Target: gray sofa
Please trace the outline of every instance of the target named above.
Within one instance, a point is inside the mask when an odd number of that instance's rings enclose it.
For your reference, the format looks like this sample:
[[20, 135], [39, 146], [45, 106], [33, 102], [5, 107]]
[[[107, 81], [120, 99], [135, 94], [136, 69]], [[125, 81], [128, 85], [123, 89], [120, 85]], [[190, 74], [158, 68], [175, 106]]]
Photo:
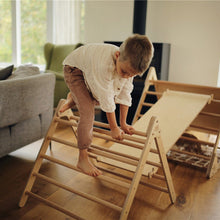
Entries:
[[33, 142], [43, 137], [46, 133], [49, 127], [53, 114], [54, 86], [55, 88], [55, 75], [51, 73], [43, 73], [21, 78], [17, 78], [6, 80], [1, 80], [0, 83], [0, 158], [8, 154], [13, 151]]

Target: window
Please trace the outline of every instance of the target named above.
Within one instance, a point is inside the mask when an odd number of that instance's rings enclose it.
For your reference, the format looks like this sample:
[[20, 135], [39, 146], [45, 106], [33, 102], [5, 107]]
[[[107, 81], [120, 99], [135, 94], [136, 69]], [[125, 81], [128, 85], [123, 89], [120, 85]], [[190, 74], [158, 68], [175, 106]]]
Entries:
[[27, 63], [29, 62], [37, 64], [44, 64], [44, 62], [43, 47], [47, 39], [46, 38], [46, 30], [47, 20], [46, 16], [47, 8], [47, 4], [46, 0], [22, 0], [20, 4], [20, 13], [21, 35], [21, 63]]
[[0, 66], [12, 63], [16, 66], [27, 63], [31, 63], [41, 65], [45, 64], [43, 49], [44, 44], [48, 41], [57, 44], [73, 44], [79, 42], [81, 33], [84, 29], [81, 29], [83, 12], [84, 1], [67, 0], [63, 1], [47, 0], [12, 0], [2, 1], [0, 0], [0, 44]]
[[41, 0], [40, 1], [34, 0], [28, 0], [16, 1], [0, 1], [0, 12], [1, 16], [0, 21], [0, 29], [1, 33], [0, 44], [0, 63], [13, 63], [16, 65], [20, 65], [21, 63], [25, 63], [44, 64], [43, 50], [43, 46], [46, 41], [46, 27], [47, 23], [46, 19], [47, 5], [47, 0]]
[[13, 62], [12, 61], [12, 37], [11, 39], [12, 34], [11, 27], [12, 27], [11, 8], [11, 2], [9, 1], [0, 1], [0, 15], [1, 13], [0, 20], [0, 58], [0, 62], [9, 63]]

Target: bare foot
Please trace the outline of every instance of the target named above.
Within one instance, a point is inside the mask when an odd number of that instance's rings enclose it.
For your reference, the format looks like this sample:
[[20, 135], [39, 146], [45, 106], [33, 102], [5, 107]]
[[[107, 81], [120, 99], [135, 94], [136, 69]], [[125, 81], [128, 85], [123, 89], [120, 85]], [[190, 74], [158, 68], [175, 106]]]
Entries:
[[82, 149], [84, 150], [79, 150], [80, 154], [79, 153], [79, 158], [77, 166], [80, 170], [86, 174], [87, 174], [94, 177], [98, 176], [102, 174], [102, 172], [93, 165], [89, 159], [87, 151], [87, 149]]
[[69, 92], [67, 96], [67, 100], [66, 101], [61, 108], [60, 111], [62, 113], [69, 109], [70, 108], [74, 107], [75, 105], [75, 103], [70, 92]]

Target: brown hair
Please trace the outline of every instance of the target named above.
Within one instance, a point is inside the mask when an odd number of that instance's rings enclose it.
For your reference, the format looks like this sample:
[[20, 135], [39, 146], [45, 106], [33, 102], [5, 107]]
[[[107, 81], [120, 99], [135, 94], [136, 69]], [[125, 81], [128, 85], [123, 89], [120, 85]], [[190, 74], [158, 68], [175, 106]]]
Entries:
[[154, 50], [153, 46], [151, 42], [146, 36], [137, 34], [134, 34], [134, 35], [128, 38], [121, 44], [120, 49], [120, 58], [119, 56], [120, 61], [129, 61], [132, 68], [137, 71], [141, 73], [140, 75], [141, 75], [146, 71], [150, 64], [152, 59]]

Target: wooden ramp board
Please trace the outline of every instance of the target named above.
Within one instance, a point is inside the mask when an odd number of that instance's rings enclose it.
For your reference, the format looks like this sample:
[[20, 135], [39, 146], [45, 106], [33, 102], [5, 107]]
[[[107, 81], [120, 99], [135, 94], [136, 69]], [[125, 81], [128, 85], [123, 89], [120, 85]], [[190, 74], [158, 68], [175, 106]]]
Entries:
[[[156, 116], [160, 124], [161, 134], [162, 139], [165, 152], [166, 154], [170, 149], [176, 142], [182, 134], [188, 127], [201, 111], [207, 103], [211, 100], [211, 96], [207, 95], [203, 95], [191, 93], [167, 90], [157, 102], [157, 103], [150, 108], [133, 126], [136, 130], [145, 132], [148, 128], [149, 122], [152, 116]], [[129, 147], [118, 143], [114, 143], [110, 148], [110, 149], [121, 153], [125, 153], [132, 156], [140, 157], [142, 151], [138, 149]], [[133, 171], [135, 171], [136, 167], [125, 163], [103, 157], [98, 159], [102, 161], [109, 164]], [[152, 174], [152, 171], [156, 173], [157, 168], [151, 165], [146, 164], [144, 170], [144, 174], [147, 175]], [[159, 158], [157, 154], [150, 152], [149, 156], [150, 160], [155, 162], [159, 162]], [[154, 143], [154, 150], [156, 147]]]

